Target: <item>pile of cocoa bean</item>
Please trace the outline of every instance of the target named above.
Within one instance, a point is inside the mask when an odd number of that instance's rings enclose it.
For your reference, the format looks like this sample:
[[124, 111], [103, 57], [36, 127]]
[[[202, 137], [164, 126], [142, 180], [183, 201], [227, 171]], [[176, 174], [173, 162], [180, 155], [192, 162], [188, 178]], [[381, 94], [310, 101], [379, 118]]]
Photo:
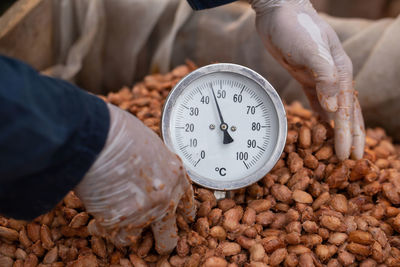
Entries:
[[[217, 200], [212, 191], [194, 185], [197, 209], [196, 221], [190, 225], [178, 215], [179, 240], [176, 249], [169, 255], [158, 255], [154, 248], [154, 241], [151, 231], [145, 230], [138, 242], [128, 247], [118, 248], [103, 238], [89, 234], [87, 226], [92, 218], [85, 210], [80, 200], [71, 191], [54, 210], [30, 222], [19, 221], [0, 217], [0, 267], [63, 267], [87, 267], [98, 266], [127, 267], [158, 266], [194, 267], [199, 266], [211, 267], [320, 266], [400, 266], [400, 150], [385, 133], [382, 128], [368, 129], [364, 159], [339, 161], [334, 153], [333, 140], [333, 130], [330, 124], [320, 121], [317, 116], [297, 103], [287, 105], [288, 132], [286, 145], [283, 153], [273, 170], [257, 183], [243, 189], [235, 191], [231, 198]], [[189, 62], [164, 75], [158, 74], [148, 76], [132, 88], [125, 87], [102, 98], [135, 115], [158, 134], [162, 105], [169, 92], [178, 81], [197, 66]]]

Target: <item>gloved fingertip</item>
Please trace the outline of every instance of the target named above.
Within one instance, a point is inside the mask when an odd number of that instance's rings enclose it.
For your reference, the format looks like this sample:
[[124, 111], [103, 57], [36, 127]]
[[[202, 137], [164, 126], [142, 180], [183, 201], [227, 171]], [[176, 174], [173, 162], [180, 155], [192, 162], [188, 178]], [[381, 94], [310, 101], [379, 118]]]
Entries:
[[194, 200], [193, 190], [191, 186], [190, 187], [185, 193], [182, 197], [178, 205], [177, 212], [178, 213], [182, 215], [185, 219], [186, 221], [190, 222], [194, 222], [196, 215], [196, 206]]
[[336, 95], [334, 96], [325, 97], [323, 96], [321, 100], [321, 105], [326, 111], [331, 112], [336, 112], [338, 108], [338, 103]]
[[155, 245], [155, 249], [159, 255], [167, 255], [171, 253], [173, 251], [177, 244], [178, 239], [176, 237], [176, 241], [167, 246], [165, 246], [161, 244], [157, 244]]
[[353, 158], [357, 160], [362, 159], [364, 153], [365, 141], [365, 134], [361, 128], [353, 138], [353, 149], [351, 154]]
[[362, 159], [363, 157], [364, 152], [363, 145], [359, 145], [355, 146], [355, 147], [352, 152], [352, 158], [356, 160]]
[[169, 254], [173, 251], [177, 244], [178, 240], [178, 235], [177, 230], [176, 228], [176, 233], [170, 233], [168, 237], [160, 238], [161, 237], [157, 238], [156, 236], [155, 249], [160, 255], [165, 255]]
[[343, 150], [339, 149], [336, 149], [336, 154], [337, 158], [341, 161], [343, 161], [349, 158], [350, 154], [350, 151]]
[[354, 148], [352, 152], [352, 154], [353, 158], [357, 159], [361, 159], [363, 157], [365, 144], [365, 136], [366, 138], [364, 122], [362, 114], [360, 105], [356, 95], [353, 96], [354, 102], [354, 113], [353, 132], [354, 136], [353, 137], [353, 144]]
[[342, 161], [347, 159], [349, 158], [351, 153], [352, 137], [350, 133], [350, 131], [346, 131], [342, 129], [336, 129], [335, 134], [335, 150], [337, 158]]
[[169, 253], [176, 247], [178, 240], [178, 230], [176, 224], [176, 217], [174, 213], [167, 213], [165, 217], [160, 220], [153, 223], [151, 227], [152, 227], [153, 234], [155, 239], [155, 248], [157, 252], [161, 255], [165, 255]]

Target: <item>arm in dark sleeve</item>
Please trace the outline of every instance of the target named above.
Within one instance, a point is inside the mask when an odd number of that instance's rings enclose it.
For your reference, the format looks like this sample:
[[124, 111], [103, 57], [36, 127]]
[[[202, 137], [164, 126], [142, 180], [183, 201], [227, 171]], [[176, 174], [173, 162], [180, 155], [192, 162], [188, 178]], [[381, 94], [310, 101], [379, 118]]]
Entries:
[[61, 80], [43, 76], [24, 63], [0, 55], [0, 214], [19, 219], [31, 219], [50, 210], [72, 189], [78, 184], [104, 146], [108, 132], [110, 119], [107, 106], [101, 99], [84, 91], [69, 83]]
[[211, 8], [226, 4], [231, 3], [237, 1], [235, 0], [187, 0], [191, 7], [195, 10], [199, 10]]

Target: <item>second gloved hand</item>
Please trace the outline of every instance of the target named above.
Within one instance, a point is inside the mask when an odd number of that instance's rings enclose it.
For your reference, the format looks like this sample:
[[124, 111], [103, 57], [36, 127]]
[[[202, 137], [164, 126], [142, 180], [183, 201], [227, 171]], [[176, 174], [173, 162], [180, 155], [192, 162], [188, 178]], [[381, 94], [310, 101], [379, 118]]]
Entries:
[[313, 109], [320, 113], [325, 119], [333, 118], [335, 125], [335, 148], [338, 158], [343, 160], [349, 157], [351, 152], [355, 159], [361, 158], [364, 151], [365, 135], [364, 124], [360, 106], [353, 87], [352, 63], [343, 49], [335, 32], [317, 13], [308, 0], [248, 0], [257, 14], [256, 23], [257, 29], [265, 45], [271, 54], [301, 83]]
[[176, 208], [187, 221], [194, 221], [195, 209], [192, 187], [180, 160], [171, 152], [167, 148], [158, 136], [132, 115], [114, 106], [109, 104], [110, 118], [110, 128], [105, 146], [96, 161], [75, 190], [76, 194], [81, 198], [88, 212], [94, 215], [96, 222], [89, 225], [89, 231], [104, 236], [120, 246], [130, 245], [140, 234], [144, 227], [151, 226], [156, 243], [156, 249], [160, 254], [169, 253], [176, 245], [178, 237], [176, 223]]

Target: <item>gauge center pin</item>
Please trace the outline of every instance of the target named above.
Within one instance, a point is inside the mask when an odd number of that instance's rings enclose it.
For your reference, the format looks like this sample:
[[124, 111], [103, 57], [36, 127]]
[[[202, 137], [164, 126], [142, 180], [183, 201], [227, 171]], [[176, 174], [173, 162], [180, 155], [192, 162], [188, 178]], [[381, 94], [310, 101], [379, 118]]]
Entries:
[[220, 129], [224, 131], [228, 129], [228, 125], [226, 123], [222, 123], [220, 126]]

